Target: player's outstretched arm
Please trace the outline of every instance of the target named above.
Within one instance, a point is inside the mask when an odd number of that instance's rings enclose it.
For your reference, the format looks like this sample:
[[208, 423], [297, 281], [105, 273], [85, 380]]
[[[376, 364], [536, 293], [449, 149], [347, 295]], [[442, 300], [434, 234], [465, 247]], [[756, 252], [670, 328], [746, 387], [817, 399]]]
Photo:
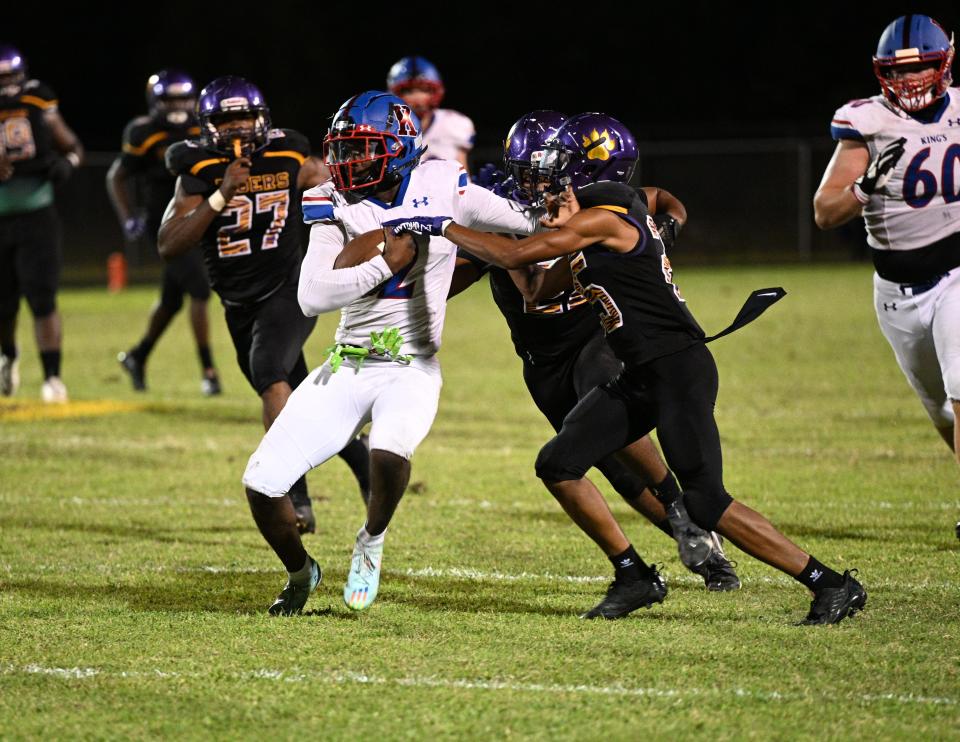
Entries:
[[814, 197], [814, 210], [815, 222], [820, 229], [827, 230], [841, 225], [860, 215], [864, 204], [857, 197], [854, 192], [854, 182], [864, 174], [870, 161], [869, 150], [864, 143], [852, 140], [840, 140], [826, 169], [820, 185]]
[[573, 253], [590, 245], [602, 242], [613, 250], [627, 252], [637, 243], [637, 230], [627, 225], [612, 213], [596, 209], [586, 209], [575, 214], [560, 228], [545, 232], [520, 240], [515, 240], [495, 234], [475, 231], [452, 222], [443, 232], [446, 238], [478, 257], [502, 268], [513, 269]]

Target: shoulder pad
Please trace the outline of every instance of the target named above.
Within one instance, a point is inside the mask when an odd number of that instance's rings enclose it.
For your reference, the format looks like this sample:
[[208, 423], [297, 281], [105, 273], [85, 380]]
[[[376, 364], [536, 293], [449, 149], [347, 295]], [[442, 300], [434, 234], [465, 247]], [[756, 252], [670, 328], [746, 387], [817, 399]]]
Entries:
[[581, 208], [592, 208], [613, 206], [619, 209], [628, 209], [637, 201], [643, 202], [634, 189], [627, 184], [611, 181], [600, 181], [581, 188], [575, 193]]
[[305, 156], [309, 156], [311, 152], [310, 142], [306, 136], [295, 130], [289, 129], [279, 129], [271, 131], [271, 137], [274, 131], [277, 132], [278, 145], [282, 143], [284, 149], [290, 149], [299, 153]]
[[123, 146], [126, 151], [128, 146], [136, 148], [142, 146], [145, 141], [157, 130], [150, 116], [138, 116], [131, 120], [124, 129], [123, 136]]
[[329, 181], [304, 191], [302, 199], [302, 210], [304, 222], [308, 224], [333, 221], [337, 218], [334, 211], [335, 207], [333, 200], [334, 190], [334, 184]]
[[24, 84], [20, 97], [21, 102], [29, 105], [33, 105], [43, 110], [56, 110], [58, 102], [56, 95], [52, 89], [44, 83], [35, 79], [31, 79]]
[[187, 174], [192, 166], [203, 159], [208, 159], [214, 155], [201, 147], [196, 140], [183, 140], [172, 145], [165, 152], [165, 163], [168, 170], [175, 175]]

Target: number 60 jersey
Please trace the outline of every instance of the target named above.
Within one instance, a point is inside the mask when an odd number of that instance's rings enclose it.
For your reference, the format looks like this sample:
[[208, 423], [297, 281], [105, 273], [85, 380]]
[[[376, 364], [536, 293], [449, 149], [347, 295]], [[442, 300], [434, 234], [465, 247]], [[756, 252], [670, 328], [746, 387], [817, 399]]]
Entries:
[[906, 139], [903, 155], [895, 167], [886, 186], [873, 195], [863, 212], [870, 246], [877, 250], [888, 251], [914, 250], [932, 244], [960, 230], [960, 91], [951, 87], [941, 103], [942, 107], [928, 124], [918, 120], [888, 103], [882, 95], [850, 102], [838, 109], [831, 124], [831, 134], [835, 140], [852, 140], [866, 143], [872, 158], [888, 144], [902, 137]]
[[[296, 272], [302, 257], [299, 193], [296, 182], [301, 167], [310, 153], [309, 142], [301, 133], [287, 129], [270, 131], [267, 145], [253, 154], [249, 178], [205, 232], [201, 244], [212, 287], [228, 305], [245, 305], [267, 297]], [[169, 170], [180, 179], [181, 186], [188, 194], [209, 197], [221, 184], [225, 170], [232, 159], [202, 146], [198, 140], [186, 140], [172, 145], [166, 152], [166, 163]]]

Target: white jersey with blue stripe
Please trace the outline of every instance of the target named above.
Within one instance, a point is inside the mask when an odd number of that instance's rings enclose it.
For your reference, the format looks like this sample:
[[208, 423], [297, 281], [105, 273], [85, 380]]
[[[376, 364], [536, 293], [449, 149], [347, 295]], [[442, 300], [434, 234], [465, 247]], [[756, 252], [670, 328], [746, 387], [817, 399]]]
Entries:
[[[370, 197], [352, 203], [329, 182], [308, 190], [303, 197], [304, 220], [311, 225], [310, 245], [301, 270], [301, 292], [312, 285], [323, 286], [323, 278], [352, 269], [333, 270], [333, 261], [347, 242], [390, 221], [415, 217], [450, 217], [463, 226], [485, 231], [531, 234], [538, 228], [539, 219], [520, 205], [497, 196], [469, 182], [465, 170], [456, 162], [439, 160], [421, 163], [404, 179], [392, 205]], [[433, 355], [440, 347], [447, 297], [456, 261], [457, 247], [444, 237], [417, 238], [418, 253], [413, 263], [393, 276], [386, 269], [384, 281], [371, 269], [364, 273], [380, 284], [368, 287], [357, 281], [357, 295], [342, 307], [341, 321], [336, 334], [339, 343], [370, 347], [372, 333], [392, 327], [397, 328], [403, 338], [402, 354]]]
[[960, 230], [960, 90], [951, 87], [947, 92], [947, 101], [938, 115], [929, 124], [915, 119], [892, 104], [882, 95], [851, 101], [838, 109], [831, 124], [831, 133], [834, 139], [860, 141], [868, 146], [871, 159], [887, 145], [900, 138], [905, 138], [904, 153], [895, 167], [887, 184], [873, 195], [863, 211], [869, 246], [879, 250], [912, 250], [932, 244]]
[[473, 147], [475, 136], [475, 128], [471, 119], [465, 115], [451, 109], [435, 109], [429, 126], [422, 131], [423, 144], [428, 148], [424, 154], [424, 160], [441, 159], [456, 160], [462, 150], [469, 150]]

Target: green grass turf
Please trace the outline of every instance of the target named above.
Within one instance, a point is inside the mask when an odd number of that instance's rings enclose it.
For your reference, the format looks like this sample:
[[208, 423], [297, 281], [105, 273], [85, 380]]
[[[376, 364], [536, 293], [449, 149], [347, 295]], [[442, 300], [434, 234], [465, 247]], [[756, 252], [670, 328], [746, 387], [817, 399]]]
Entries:
[[[149, 362], [147, 395], [134, 394], [114, 358], [140, 335], [154, 291], [142, 288], [111, 297], [99, 290], [64, 292], [65, 376], [74, 402], [56, 417], [36, 403], [41, 378], [27, 322], [21, 322], [23, 388], [0, 408], [0, 737], [356, 738], [499, 737], [638, 739], [643, 737], [780, 738], [947, 738], [960, 736], [960, 544], [952, 533], [960, 508], [957, 467], [906, 384], [874, 322], [868, 267], [684, 269], [680, 260], [676, 276], [694, 312], [709, 332], [725, 326], [751, 288], [782, 284], [790, 295], [759, 321], [713, 346], [722, 375], [717, 414], [724, 442], [727, 487], [830, 566], [858, 569], [870, 596], [866, 612], [834, 628], [797, 628], [809, 599], [797, 584], [730, 547], [745, 585], [738, 594], [711, 594], [679, 565], [672, 544], [609, 493], [611, 505], [644, 557], [664, 564], [671, 590], [665, 604], [614, 623], [585, 623], [575, 617], [601, 597], [610, 569], [602, 554], [569, 522], [533, 475], [533, 460], [550, 430], [526, 395], [506, 329], [482, 285], [451, 302], [442, 354], [445, 382], [438, 420], [414, 460], [413, 484], [390, 529], [381, 594], [371, 611], [357, 616], [343, 607], [340, 595], [355, 532], [363, 521], [360, 500], [346, 466], [336, 458], [310, 476], [319, 525], [306, 544], [324, 568], [324, 580], [302, 618], [271, 620], [264, 610], [283, 584], [283, 573], [251, 523], [238, 479], [261, 434], [258, 402], [236, 369], [219, 308], [213, 311], [214, 346], [226, 393], [215, 400], [200, 397], [198, 367], [184, 318], [178, 319]], [[323, 317], [307, 347], [308, 361], [318, 362], [337, 318]]]

